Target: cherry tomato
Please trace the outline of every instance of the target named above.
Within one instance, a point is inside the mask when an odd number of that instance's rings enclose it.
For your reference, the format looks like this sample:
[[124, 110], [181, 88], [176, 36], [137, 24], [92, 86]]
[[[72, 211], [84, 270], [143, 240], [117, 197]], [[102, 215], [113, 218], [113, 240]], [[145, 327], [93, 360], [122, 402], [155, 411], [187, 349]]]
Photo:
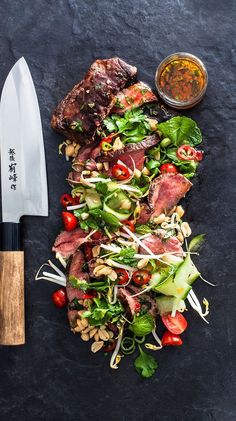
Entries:
[[177, 168], [174, 164], [168, 163], [164, 164], [163, 163], [160, 167], [160, 170], [162, 174], [165, 173], [178, 173], [178, 169]]
[[203, 159], [203, 155], [205, 153], [202, 151], [198, 151], [197, 149], [196, 154], [195, 160], [197, 161], [201, 161]]
[[65, 211], [63, 211], [62, 214], [62, 218], [65, 230], [67, 231], [71, 231], [75, 229], [77, 225], [77, 218], [72, 213]]
[[66, 306], [68, 302], [66, 291], [66, 288], [63, 287], [56, 291], [52, 294], [52, 300], [55, 306], [59, 308], [62, 308]]
[[183, 342], [179, 335], [171, 333], [172, 332], [167, 331], [163, 334], [162, 341], [162, 345], [165, 346], [180, 346], [184, 343]]
[[90, 244], [85, 244], [84, 246], [84, 250], [85, 256], [87, 261], [89, 261], [93, 259], [92, 248], [93, 246]]
[[98, 231], [95, 232], [95, 233], [91, 235], [91, 239], [95, 241], [98, 240], [100, 240], [102, 237], [102, 233]]
[[120, 181], [128, 179], [130, 177], [130, 173], [127, 167], [121, 164], [117, 164], [113, 166], [112, 171], [112, 177], [115, 178]]
[[142, 285], [146, 284], [150, 281], [151, 277], [151, 273], [149, 271], [145, 270], [138, 270], [134, 272], [132, 276], [132, 280], [138, 285]]
[[124, 224], [129, 228], [132, 233], [133, 231], [134, 233], [135, 229], [134, 221], [128, 220], [124, 220], [123, 223]]
[[61, 202], [62, 206], [66, 208], [67, 206], [71, 206], [73, 203], [73, 199], [71, 195], [69, 194], [63, 194], [60, 199], [60, 204]]
[[196, 156], [196, 150], [192, 147], [189, 145], [181, 145], [177, 150], [177, 152], [176, 153], [178, 158], [185, 161], [191, 160], [195, 160]]
[[121, 285], [126, 284], [129, 278], [129, 274], [128, 274], [127, 270], [120, 268], [119, 268], [115, 269], [115, 270], [117, 274], [118, 284]]
[[171, 313], [162, 316], [162, 320], [167, 329], [172, 333], [177, 335], [182, 333], [186, 330], [188, 323], [187, 325], [187, 321], [185, 318], [180, 312], [176, 311], [176, 313], [174, 317], [171, 316]]
[[103, 350], [106, 354], [106, 352], [110, 352], [114, 350], [116, 345], [116, 341], [112, 341], [114, 342], [109, 342], [108, 345], [107, 345], [103, 347]]

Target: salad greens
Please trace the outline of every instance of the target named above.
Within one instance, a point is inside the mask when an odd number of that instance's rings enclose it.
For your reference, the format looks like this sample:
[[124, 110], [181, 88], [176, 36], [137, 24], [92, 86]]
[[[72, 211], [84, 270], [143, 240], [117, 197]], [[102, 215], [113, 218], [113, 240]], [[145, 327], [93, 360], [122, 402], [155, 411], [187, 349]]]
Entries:
[[121, 134], [121, 139], [124, 144], [131, 143], [136, 143], [142, 141], [146, 137], [152, 132], [148, 119], [148, 117], [144, 114], [142, 109], [136, 108], [132, 108], [125, 113], [124, 116], [119, 116], [121, 115], [114, 114], [109, 117], [105, 118], [103, 122], [105, 126], [109, 133], [115, 132]]
[[133, 320], [132, 324], [129, 325], [129, 329], [136, 335], [139, 336], [143, 336], [147, 335], [152, 332], [152, 331], [155, 327], [155, 323], [153, 317], [148, 313], [145, 314], [140, 316], [135, 316], [134, 320]]
[[124, 313], [124, 309], [120, 302], [118, 301], [114, 304], [109, 304], [105, 299], [95, 298], [94, 297], [92, 305], [90, 303], [88, 310], [83, 313], [82, 318], [84, 318], [88, 319], [90, 325], [95, 326], [99, 326], [104, 324], [109, 321], [113, 323], [119, 320], [121, 315]]

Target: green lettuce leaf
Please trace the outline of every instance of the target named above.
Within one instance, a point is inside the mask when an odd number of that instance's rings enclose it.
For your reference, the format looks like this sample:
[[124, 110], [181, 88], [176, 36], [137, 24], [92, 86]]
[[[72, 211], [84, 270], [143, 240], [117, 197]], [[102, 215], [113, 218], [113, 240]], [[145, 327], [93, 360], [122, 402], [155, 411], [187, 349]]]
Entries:
[[192, 146], [196, 146], [202, 142], [202, 137], [201, 132], [195, 121], [190, 118], [183, 116], [176, 116], [165, 122], [158, 124], [158, 128], [162, 133], [164, 137], [170, 138], [175, 146], [179, 146], [183, 144], [189, 144]]
[[135, 316], [134, 320], [133, 320], [132, 324], [129, 325], [129, 329], [137, 336], [144, 336], [150, 333], [151, 333], [155, 326], [155, 323], [153, 317], [148, 313], [145, 314], [141, 316]]

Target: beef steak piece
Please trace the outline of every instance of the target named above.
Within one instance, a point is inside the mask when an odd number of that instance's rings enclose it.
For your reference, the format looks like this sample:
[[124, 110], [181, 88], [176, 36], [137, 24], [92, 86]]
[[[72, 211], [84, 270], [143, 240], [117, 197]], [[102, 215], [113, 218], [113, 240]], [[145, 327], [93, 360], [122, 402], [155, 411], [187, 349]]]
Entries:
[[124, 88], [127, 83], [137, 72], [137, 68], [128, 64], [119, 58], [115, 57], [110, 59], [102, 60], [96, 60], [92, 65], [82, 81], [74, 87], [60, 103], [55, 110], [51, 122], [52, 128], [59, 132], [64, 134], [70, 139], [78, 142], [82, 144], [93, 142], [95, 134], [97, 128], [110, 111], [113, 105], [113, 100], [117, 93]]
[[142, 82], [138, 82], [132, 85], [118, 93], [114, 100], [114, 106], [111, 111], [111, 113], [123, 114], [128, 110], [134, 107], [139, 107], [144, 104], [150, 102], [157, 101], [157, 98], [149, 86]]
[[150, 189], [148, 198], [148, 202], [150, 207], [152, 211], [151, 220], [158, 216], [162, 213], [168, 213], [173, 207], [177, 205], [181, 198], [182, 199], [192, 186], [191, 182], [181, 174], [163, 174], [155, 179], [152, 183]]

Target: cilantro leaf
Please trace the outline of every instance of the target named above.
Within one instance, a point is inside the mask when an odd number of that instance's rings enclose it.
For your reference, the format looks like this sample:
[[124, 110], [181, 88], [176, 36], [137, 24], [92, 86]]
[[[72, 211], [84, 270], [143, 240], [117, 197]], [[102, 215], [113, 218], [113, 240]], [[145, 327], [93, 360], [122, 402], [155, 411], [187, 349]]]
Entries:
[[157, 362], [151, 355], [144, 352], [140, 346], [139, 347], [140, 355], [138, 356], [134, 362], [134, 365], [136, 370], [142, 377], [146, 378], [150, 378], [155, 372], [158, 366]]

